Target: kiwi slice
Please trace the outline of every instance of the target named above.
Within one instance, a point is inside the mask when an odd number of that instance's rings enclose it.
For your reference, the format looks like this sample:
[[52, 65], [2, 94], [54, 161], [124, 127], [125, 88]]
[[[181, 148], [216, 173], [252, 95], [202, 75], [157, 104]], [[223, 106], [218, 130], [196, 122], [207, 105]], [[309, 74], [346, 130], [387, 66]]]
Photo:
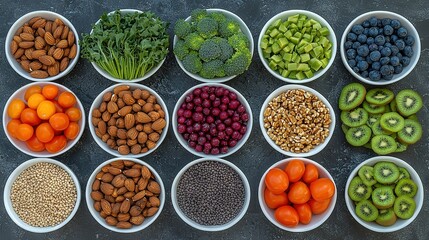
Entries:
[[373, 166], [374, 170], [374, 177], [377, 181], [378, 183], [385, 184], [389, 184], [393, 183], [398, 179], [399, 175], [399, 170], [397, 166], [393, 163], [391, 162], [382, 161], [378, 162]]
[[397, 112], [397, 106], [396, 101], [391, 101], [389, 105], [392, 112]]
[[339, 109], [344, 111], [348, 111], [353, 109], [357, 107], [364, 101], [366, 93], [366, 89], [365, 88], [362, 84], [358, 83], [353, 83], [346, 85], [342, 90], [340, 94], [339, 101]]
[[388, 136], [390, 136], [394, 139], [398, 138], [397, 137], [397, 133], [395, 132], [392, 133]]
[[405, 179], [401, 179], [397, 184], [394, 190], [396, 195], [398, 196], [402, 196], [405, 195], [411, 197], [411, 198], [415, 196], [417, 192], [418, 188], [415, 182], [409, 178], [403, 178]]
[[394, 211], [397, 216], [398, 217], [402, 219], [408, 219], [412, 217], [414, 213], [416, 208], [416, 204], [413, 198], [412, 198], [408, 196], [404, 195], [396, 198], [393, 209], [394, 209]]
[[373, 114], [377, 114], [385, 112], [386, 109], [384, 105], [380, 106], [381, 105], [376, 105], [369, 103], [366, 101], [364, 101], [362, 105], [363, 107], [368, 113]]
[[372, 104], [377, 105], [385, 105], [391, 102], [394, 98], [394, 94], [391, 90], [382, 88], [376, 88], [369, 90], [366, 95], [366, 101]]
[[386, 113], [388, 112], [392, 112], [392, 111], [390, 107], [390, 104], [386, 104], [385, 106], [384, 104], [385, 110], [384, 112]]
[[368, 117], [368, 119], [366, 124], [370, 127], [371, 127], [380, 119], [381, 115], [382, 114], [369, 114]]
[[386, 226], [390, 226], [394, 224], [396, 222], [397, 218], [395, 213], [394, 212], [393, 208], [389, 208], [387, 209], [383, 209], [379, 210], [379, 214], [376, 220], [375, 220], [379, 225]]
[[371, 137], [371, 130], [368, 126], [364, 125], [361, 126], [349, 128], [345, 136], [348, 143], [352, 145], [353, 146], [362, 146], [368, 142], [370, 142], [369, 141]]
[[394, 189], [396, 186], [396, 184], [395, 183], [389, 184], [382, 184], [377, 182], [377, 183], [372, 186], [373, 188], [373, 190], [380, 187], [388, 187], [392, 189], [393, 191]]
[[341, 114], [340, 118], [344, 124], [350, 127], [357, 127], [362, 125], [366, 123], [368, 119], [368, 112], [362, 108], [357, 108], [351, 111], [342, 111]]
[[342, 123], [341, 128], [344, 134], [348, 133], [346, 132], [351, 128], [347, 126], [348, 125], [343, 124]]
[[399, 143], [401, 142], [396, 142], [397, 146], [396, 150], [394, 151], [397, 152], [403, 152], [407, 150], [408, 145], [407, 144]]
[[415, 114], [408, 116], [407, 119], [418, 121], [419, 121], [417, 115]]
[[358, 202], [370, 198], [372, 192], [372, 188], [364, 183], [360, 177], [359, 176], [355, 176], [350, 183], [348, 190], [348, 194], [350, 198], [354, 201]]
[[396, 95], [395, 100], [397, 105], [397, 109], [400, 114], [406, 117], [416, 113], [420, 110], [423, 105], [423, 102], [421, 97], [420, 94], [413, 90], [409, 89], [406, 89], [402, 90]]
[[363, 145], [363, 147], [370, 149], [372, 149], [370, 140], [369, 142]]
[[372, 199], [374, 206], [375, 206], [379, 209], [386, 209], [392, 207], [394, 203], [396, 198], [393, 192], [392, 188], [388, 187], [381, 187], [374, 189], [372, 193]]
[[374, 152], [378, 154], [379, 155], [384, 155], [392, 153], [397, 150], [397, 145], [395, 139], [387, 135], [375, 135], [371, 140], [371, 146]]
[[362, 181], [365, 185], [370, 186], [371, 186], [378, 182], [375, 179], [373, 175], [373, 167], [364, 165], [359, 169], [358, 174]]
[[380, 120], [376, 121], [372, 126], [371, 129], [373, 134], [376, 135], [387, 135], [391, 134], [391, 132], [386, 130], [382, 128], [380, 124]]
[[397, 180], [397, 182], [401, 180], [402, 179], [409, 179], [410, 177], [410, 175], [408, 171], [403, 167], [398, 167], [399, 172], [400, 174]]
[[397, 133], [398, 137], [398, 139], [401, 143], [408, 144], [413, 144], [420, 140], [423, 132], [421, 124], [417, 121], [409, 119], [405, 119], [404, 122], [404, 127]]
[[395, 112], [388, 112], [390, 113], [385, 113], [381, 116], [380, 120], [380, 124], [382, 128], [388, 131], [393, 132], [397, 132], [401, 130], [404, 126], [404, 119], [402, 116]]
[[365, 221], [370, 222], [376, 220], [378, 216], [379, 212], [379, 210], [375, 207], [371, 201], [367, 200], [361, 200], [356, 206], [355, 211], [358, 217]]

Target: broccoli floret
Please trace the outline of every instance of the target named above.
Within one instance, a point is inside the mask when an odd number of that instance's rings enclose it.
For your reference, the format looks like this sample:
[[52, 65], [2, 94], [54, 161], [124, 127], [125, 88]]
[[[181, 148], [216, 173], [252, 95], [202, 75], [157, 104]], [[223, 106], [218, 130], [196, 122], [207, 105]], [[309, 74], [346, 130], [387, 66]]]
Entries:
[[251, 60], [251, 54], [249, 50], [242, 50], [244, 51], [239, 51], [235, 52], [233, 56], [225, 62], [224, 66], [225, 74], [228, 76], [238, 75], [242, 73], [247, 70], [250, 64]]
[[208, 62], [205, 62], [203, 63], [201, 71], [199, 73], [200, 76], [204, 78], [211, 79], [217, 77], [221, 77], [225, 76], [225, 72], [223, 67], [224, 65], [222, 61], [216, 59]]
[[206, 10], [204, 9], [194, 9], [191, 13], [191, 18], [192, 22], [196, 23], [203, 19], [204, 18], [206, 18], [208, 14]]
[[200, 20], [197, 25], [197, 31], [203, 38], [207, 39], [212, 37], [218, 34], [218, 23], [213, 19], [208, 17]]
[[226, 38], [241, 32], [240, 26], [236, 21], [229, 19], [228, 19], [225, 21], [220, 22], [219, 27], [219, 32], [221, 36]]
[[226, 18], [224, 14], [220, 12], [213, 12], [209, 14], [210, 17], [215, 20], [220, 24], [222, 22], [226, 21]]
[[214, 37], [213, 40], [217, 43], [220, 48], [221, 52], [220, 56], [217, 58], [223, 61], [225, 61], [231, 57], [233, 55], [234, 51], [234, 50], [230, 45], [226, 39], [219, 37]]
[[211, 39], [207, 39], [201, 46], [201, 47], [199, 50], [199, 56], [203, 61], [207, 62], [218, 58], [221, 54], [221, 49], [217, 43], [213, 40]]
[[195, 50], [199, 50], [201, 46], [205, 40], [199, 34], [195, 32], [191, 33], [185, 37], [185, 42], [187, 46], [191, 49]]
[[176, 21], [174, 28], [174, 34], [176, 35], [180, 38], [184, 38], [191, 33], [192, 29], [191, 24], [183, 19], [180, 19]]
[[183, 60], [184, 57], [189, 54], [189, 49], [187, 45], [186, 45], [184, 40], [178, 40], [175, 45], [173, 51], [175, 55], [179, 60]]
[[248, 49], [249, 47], [249, 41], [247, 37], [241, 32], [238, 33], [233, 35], [228, 38], [228, 42], [236, 51], [240, 51], [244, 49]]
[[187, 55], [186, 55], [183, 60], [182, 63], [184, 68], [189, 72], [196, 74], [202, 70], [203, 65], [200, 59], [196, 53], [191, 53]]

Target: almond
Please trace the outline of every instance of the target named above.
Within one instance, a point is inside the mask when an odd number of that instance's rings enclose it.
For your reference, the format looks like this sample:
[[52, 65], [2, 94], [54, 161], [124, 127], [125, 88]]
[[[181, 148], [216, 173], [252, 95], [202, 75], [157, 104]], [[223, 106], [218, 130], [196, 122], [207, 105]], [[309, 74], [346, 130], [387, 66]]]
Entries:
[[34, 29], [43, 28], [46, 24], [46, 19], [42, 18], [40, 19], [39, 19], [32, 24], [31, 27]]
[[49, 66], [47, 72], [48, 70], [48, 74], [51, 76], [55, 76], [58, 75], [60, 70], [59, 69], [60, 64], [59, 63], [57, 60], [53, 65]]
[[151, 128], [152, 124], [153, 123], [147, 123], [143, 125], [143, 131], [148, 134], [152, 133], [153, 131], [152, 126]]
[[112, 215], [116, 217], [119, 214], [120, 210], [121, 203], [117, 202], [114, 204], [113, 203], [112, 210]]
[[149, 113], [149, 112], [153, 111], [153, 104], [148, 102], [147, 103], [143, 105], [142, 109], [145, 113]]
[[131, 199], [135, 194], [135, 192], [128, 192], [123, 195], [125, 198]]
[[108, 183], [102, 182], [100, 186], [100, 188], [101, 192], [108, 196], [112, 194], [114, 190], [114, 189], [113, 185], [112, 185]]
[[133, 192], [135, 189], [135, 185], [133, 180], [129, 178], [127, 178], [124, 183], [124, 185], [128, 191]]
[[20, 64], [22, 68], [23, 69], [28, 72], [29, 72], [31, 71], [29, 66], [30, 62], [29, 60], [24, 60], [20, 62]]
[[112, 181], [111, 183], [114, 187], [119, 188], [123, 187], [126, 179], [128, 179], [122, 174], [118, 174], [120, 175], [115, 176]]
[[[33, 61], [29, 64], [29, 67], [31, 71], [38, 70], [42, 68], [42, 64], [37, 60]], [[34, 54], [34, 51], [33, 52]]]
[[33, 46], [32, 48], [25, 49], [24, 54], [26, 56], [27, 60], [31, 60], [33, 59], [32, 57], [32, 53], [34, 50]]
[[43, 38], [46, 32], [44, 28], [38, 28], [37, 30], [37, 34], [41, 37]]
[[44, 39], [47, 44], [53, 46], [51, 45], [55, 45], [55, 39], [52, 34], [52, 33], [47, 31], [45, 34]]
[[[68, 47], [68, 43], [67, 40], [60, 40], [56, 45], [56, 47], [60, 48], [64, 49], [62, 48], [66, 48]], [[70, 57], [70, 52], [69, 55]], [[70, 58], [72, 58], [71, 56]]]
[[155, 121], [159, 119], [160, 118], [160, 114], [159, 113], [155, 111], [152, 111], [148, 113], [148, 114], [151, 119], [151, 121]]
[[48, 20], [45, 25], [44, 30], [45, 28], [45, 32], [53, 33], [51, 32], [52, 30], [52, 26], [53, 22], [49, 20]]
[[141, 225], [144, 221], [145, 217], [144, 219], [143, 215], [139, 215], [137, 216], [131, 217], [129, 221], [131, 223], [135, 225]]
[[111, 173], [107, 172], [103, 174], [100, 180], [103, 182], [108, 183], [110, 183], [113, 179], [114, 177]]
[[151, 96], [150, 92], [147, 90], [142, 90], [141, 97], [144, 101], [145, 100], [149, 98], [149, 96]]
[[110, 203], [106, 200], [105, 199], [101, 199], [101, 209], [108, 215], [112, 214], [111, 213], [111, 209], [112, 211]]
[[157, 142], [159, 140], [160, 136], [161, 135], [156, 132], [152, 132], [154, 133], [149, 134], [148, 138], [150, 138], [148, 139], [154, 142]]
[[125, 94], [124, 94], [122, 98], [125, 104], [131, 106], [129, 105], [133, 105], [135, 103], [135, 99], [133, 98], [131, 94], [127, 93]]
[[130, 149], [128, 145], [124, 144], [118, 147], [118, 152], [122, 155], [128, 155], [130, 153]]
[[134, 161], [128, 160], [124, 160], [124, 165], [127, 167], [131, 167], [136, 164]]
[[145, 209], [144, 213], [142, 214], [147, 217], [151, 217], [151, 216], [155, 215], [159, 208], [157, 207], [152, 207], [148, 209]]
[[99, 212], [101, 211], [101, 205], [100, 201], [94, 201], [94, 204], [93, 205], [95, 210]]
[[100, 216], [103, 218], [106, 218], [108, 216], [105, 212], [101, 210], [100, 212]]
[[39, 78], [39, 79], [43, 78], [47, 78], [49, 75], [46, 71], [42, 70], [36, 70], [34, 71], [33, 71], [29, 74], [34, 78]]
[[147, 184], [147, 189], [151, 192], [155, 194], [160, 194], [161, 191], [160, 186], [156, 181], [149, 181], [148, 186]]
[[52, 65], [56, 62], [54, 58], [51, 56], [47, 55], [43, 55], [39, 57], [38, 60], [43, 64], [48, 66]]
[[166, 125], [166, 123], [165, 119], [161, 118], [152, 123], [151, 128], [156, 131], [162, 130]]
[[135, 217], [141, 214], [143, 209], [140, 207], [135, 205], [131, 207], [129, 212], [131, 217]]
[[122, 169], [124, 168], [124, 161], [122, 160], [116, 160], [118, 161], [111, 162], [110, 165], [117, 168]]
[[126, 131], [126, 130], [121, 128], [119, 129], [118, 129], [116, 134], [119, 139], [121, 139], [125, 140], [127, 138]]
[[33, 47], [35, 43], [33, 42], [35, 41], [23, 41], [21, 42], [17, 45], [21, 48], [25, 49]]
[[52, 56], [54, 59], [58, 60], [62, 59], [62, 58], [64, 54], [64, 50], [60, 48], [56, 48], [53, 53]]
[[125, 115], [124, 119], [125, 123], [125, 127], [126, 129], [130, 129], [130, 128], [134, 127], [135, 123], [135, 118], [133, 114], [129, 113], [130, 114]]
[[42, 18], [39, 16], [37, 16], [32, 18], [28, 21], [28, 25], [31, 26], [38, 20]]
[[32, 28], [28, 26], [24, 26], [22, 32], [29, 33], [34, 35], [34, 29], [32, 29]]
[[128, 229], [132, 227], [132, 224], [131, 223], [126, 221], [121, 221], [123, 222], [118, 222], [116, 225], [117, 228], [124, 229]]
[[64, 26], [60, 25], [61, 26], [57, 26], [57, 27], [53, 33], [53, 36], [55, 39], [59, 39], [61, 37], [63, 30]]
[[36, 50], [32, 51], [32, 58], [35, 59], [39, 59], [39, 57], [46, 55], [46, 50], [42, 49], [38, 49], [40, 50]]
[[135, 100], [136, 98], [136, 100], [141, 98], [141, 94], [142, 90], [137, 88], [138, 89], [134, 89], [132, 92], [132, 95]]
[[142, 144], [146, 143], [146, 142], [148, 138], [147, 134], [144, 132], [139, 132], [137, 140], [138, 140], [138, 143]]
[[64, 71], [68, 66], [69, 62], [69, 58], [67, 57], [65, 57], [61, 60], [60, 65], [60, 72]]
[[66, 25], [64, 23], [61, 19], [57, 18], [53, 21], [59, 26], [64, 25]]
[[101, 134], [103, 135], [105, 134], [107, 129], [106, 122], [102, 121], [100, 121], [97, 126], [98, 129]]
[[73, 32], [71, 31], [69, 31], [67, 39], [69, 47], [70, 47], [74, 44], [75, 40], [75, 37]]
[[116, 175], [114, 176], [121, 174], [122, 172], [122, 170], [118, 168], [111, 166], [110, 166], [108, 170], [110, 174], [111, 173], [112, 175]]
[[129, 213], [118, 213], [117, 219], [120, 221], [126, 222], [129, 221], [130, 217]]
[[128, 177], [131, 177], [132, 178], [141, 176], [141, 173], [140, 169], [131, 168], [133, 169], [128, 169], [123, 171], [124, 175]]
[[143, 112], [137, 112], [136, 115], [136, 121], [139, 123], [147, 123], [151, 122], [151, 117], [147, 114]]
[[24, 49], [22, 48], [18, 48], [16, 52], [13, 54], [14, 58], [18, 59], [19, 58], [24, 54]]
[[117, 94], [122, 91], [126, 91], [130, 89], [130, 86], [126, 85], [121, 85], [116, 87], [115, 87], [113, 91], [115, 95], [116, 94]]
[[126, 187], [124, 187], [126, 186], [122, 187], [117, 190], [117, 194], [119, 195], [123, 195], [124, 194], [128, 191]]
[[113, 113], [112, 114], [117, 112], [119, 108], [118, 109], [118, 105], [115, 102], [111, 101], [110, 100], [107, 104], [107, 110], [109, 113]]
[[127, 91], [122, 91], [117, 94], [119, 97], [120, 98], [124, 98], [122, 97], [126, 94], [128, 94], [132, 95], [131, 90], [125, 90]]
[[37, 36], [35, 40], [35, 47], [36, 49], [40, 49], [40, 50], [45, 48], [46, 44], [45, 40], [40, 36]]
[[15, 54], [15, 53], [18, 49], [18, 43], [14, 40], [13, 39], [10, 45], [10, 48], [11, 54]]
[[131, 203], [130, 204], [130, 199], [125, 199], [122, 203], [120, 208], [120, 212], [123, 213], [127, 213], [129, 212]]
[[118, 112], [119, 116], [125, 116], [130, 113], [131, 113], [132, 109], [132, 107], [130, 106], [125, 106], [121, 108]]
[[92, 190], [94, 191], [98, 191], [100, 188], [100, 184], [101, 184], [100, 180], [96, 179], [95, 179], [92, 185]]
[[115, 217], [111, 216], [109, 216], [105, 218], [106, 225], [107, 224], [111, 226], [116, 226], [118, 222], [118, 221]]
[[143, 190], [137, 193], [137, 194], [132, 197], [132, 200], [135, 202], [143, 198], [143, 196], [144, 198], [146, 194], [145, 190]]
[[91, 194], [91, 198], [95, 201], [100, 201], [103, 197], [103, 193], [102, 193], [99, 191], [92, 191]]
[[70, 51], [68, 55], [69, 58], [72, 59], [76, 57], [77, 53], [77, 48], [76, 44], [73, 44], [70, 49]]
[[142, 166], [141, 171], [141, 175], [143, 179], [149, 179], [151, 175], [151, 172], [147, 166]]
[[111, 113], [107, 112], [109, 111], [104, 111], [107, 109], [107, 105], [106, 103], [103, 107], [103, 108], [100, 107], [100, 112], [101, 110], [102, 109], [104, 110], [102, 114], [102, 118], [104, 122], [108, 122], [109, 121], [111, 117]]
[[56, 48], [55, 46], [49, 46], [48, 45], [47, 50], [48, 48], [47, 55], [52, 56]]
[[19, 34], [20, 38], [24, 41], [34, 41], [34, 35], [29, 33], [24, 33], [26, 32]]
[[160, 201], [158, 197], [153, 196], [149, 198], [149, 202], [150, 202], [152, 207], [159, 207], [160, 205]]
[[138, 190], [142, 191], [142, 190], [146, 189], [147, 185], [148, 185], [149, 179], [147, 179], [141, 178], [138, 182], [137, 184], [138, 188]]
[[101, 180], [103, 175], [106, 173], [104, 171], [100, 171], [99, 174], [98, 172], [95, 178], [99, 180]]
[[135, 127], [131, 128], [127, 131], [127, 136], [128, 140], [136, 140], [134, 144], [129, 144], [127, 145], [131, 146], [137, 143], [137, 140], [138, 132]]
[[70, 30], [68, 26], [65, 25], [63, 29], [62, 33], [60, 37], [62, 39], [67, 39], [69, 33], [69, 29]]
[[116, 137], [117, 135], [118, 128], [115, 126], [109, 126], [109, 128], [107, 130], [108, 134], [112, 137]]
[[156, 103], [156, 97], [154, 95], [150, 95], [148, 98], [147, 100], [146, 98], [146, 102], [154, 104]]

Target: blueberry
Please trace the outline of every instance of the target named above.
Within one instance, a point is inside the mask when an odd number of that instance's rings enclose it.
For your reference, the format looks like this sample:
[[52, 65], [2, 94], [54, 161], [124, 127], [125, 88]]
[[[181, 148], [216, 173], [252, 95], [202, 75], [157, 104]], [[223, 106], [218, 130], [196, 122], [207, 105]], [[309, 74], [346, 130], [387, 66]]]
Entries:
[[407, 36], [408, 33], [406, 28], [402, 27], [401, 26], [398, 30], [397, 28], [397, 33], [398, 37], [399, 37], [403, 38]]
[[347, 53], [347, 58], [350, 59], [355, 59], [356, 57], [356, 50], [351, 48], [352, 49], [348, 49], [346, 53]]
[[366, 28], [370, 27], [370, 24], [368, 20], [365, 20], [362, 24], [363, 27]]
[[415, 40], [413, 36], [409, 35], [407, 35], [404, 39], [405, 44], [409, 46], [412, 46], [414, 44]]
[[364, 29], [363, 34], [366, 35], [368, 35], [369, 31], [369, 28], [367, 27], [365, 28]]
[[364, 70], [366, 71], [361, 72], [361, 74], [360, 75], [365, 78], [367, 78], [369, 74], [368, 71]]
[[368, 64], [366, 61], [358, 61], [357, 65], [357, 69], [358, 67], [359, 71], [363, 71], [367, 70], [369, 65]]
[[402, 59], [403, 55], [399, 52], [394, 56], [396, 56], [400, 59]]
[[366, 43], [369, 45], [373, 43], [374, 43], [374, 38], [372, 37], [367, 37]]
[[362, 45], [358, 47], [357, 50], [358, 55], [365, 57], [369, 54], [369, 50], [367, 45]]
[[389, 18], [385, 18], [381, 20], [382, 25], [385, 26], [390, 24], [391, 23], [391, 19]]
[[378, 46], [378, 51], [382, 52], [380, 51], [385, 47], [383, 46]]
[[394, 67], [394, 73], [397, 74], [401, 73], [403, 69], [402, 64], [400, 64]]
[[392, 74], [393, 72], [390, 67], [392, 66], [388, 65], [383, 65], [382, 67], [381, 65], [380, 71], [381, 75], [385, 76], [388, 75]]
[[375, 37], [379, 34], [378, 29], [377, 27], [371, 27], [368, 32], [368, 35], [372, 37]]
[[388, 57], [384, 57], [380, 58], [380, 63], [382, 66], [388, 64], [390, 62], [390, 58]]
[[383, 76], [383, 79], [386, 80], [391, 80], [393, 78], [393, 74], [394, 73]]
[[352, 41], [356, 41], [357, 37], [357, 35], [351, 32], [347, 34], [347, 40]]
[[371, 17], [369, 20], [369, 22], [370, 26], [374, 27], [377, 26], [378, 22], [376, 17]]
[[394, 43], [400, 38], [396, 35], [391, 35], [391, 42]]
[[386, 47], [391, 48], [392, 46], [392, 44], [388, 42], [387, 41], [384, 45], [384, 47]]
[[353, 42], [351, 41], [346, 41], [344, 45], [345, 50], [347, 50], [351, 48], [352, 48]]
[[353, 59], [351, 59], [347, 61], [349, 66], [352, 68], [356, 66], [356, 61]]
[[381, 57], [381, 53], [378, 51], [372, 51], [370, 54], [370, 59], [374, 62], [375, 62], [379, 61]]
[[367, 39], [367, 36], [363, 34], [359, 34], [357, 38], [357, 41], [363, 44], [366, 43]]
[[405, 46], [404, 51], [403, 50], [404, 55], [410, 58], [413, 56], [413, 51], [411, 47], [412, 46]]
[[355, 73], [359, 73], [359, 68], [355, 66], [355, 67], [352, 68], [352, 69]]
[[389, 37], [391, 36], [384, 36], [385, 40], [386, 43], [390, 43], [391, 38]]
[[393, 19], [390, 24], [390, 26], [391, 26], [395, 29], [399, 29], [401, 25], [399, 20], [395, 19]]
[[376, 61], [378, 62], [374, 62], [371, 64], [371, 68], [374, 70], [379, 70], [381, 66], [380, 62]]
[[355, 59], [357, 62], [361, 61], [365, 61], [366, 59], [366, 58], [359, 55], [357, 55]]
[[389, 25], [385, 25], [383, 29], [384, 34], [387, 35], [392, 35], [394, 31], [393, 27]]
[[355, 49], [356, 49], [360, 46], [361, 46], [360, 42], [357, 42], [357, 41], [353, 43], [352, 48]]
[[405, 42], [401, 39], [395, 41], [395, 45], [397, 46], [399, 50], [404, 50], [405, 46]]
[[383, 28], [379, 27], [381, 28], [378, 28], [378, 33], [379, 35], [383, 34]]
[[390, 58], [390, 64], [393, 66], [398, 66], [400, 63], [400, 61], [398, 57], [396, 56], [394, 56]]
[[397, 46], [394, 45], [393, 44], [390, 48], [392, 52], [392, 55], [395, 55], [399, 53], [399, 50]]
[[384, 45], [385, 43], [385, 39], [383, 35], [377, 35], [374, 39], [375, 44], [380, 45]]
[[409, 65], [410, 63], [410, 58], [405, 56], [400, 60], [400, 61], [403, 67], [405, 67]]
[[392, 53], [390, 48], [388, 47], [384, 47], [380, 52], [383, 57], [389, 57], [391, 54]]
[[367, 57], [366, 55], [365, 61], [370, 65], [371, 65], [373, 61], [371, 60], [369, 54]]
[[375, 51], [379, 50], [378, 49], [378, 46], [374, 43], [370, 44], [368, 47], [370, 52]]
[[379, 71], [373, 70], [374, 71], [370, 71], [369, 74], [369, 78], [373, 81], [377, 81], [381, 79], [381, 75]]
[[362, 25], [358, 24], [357, 24], [353, 26], [351, 30], [351, 31], [357, 35], [362, 34], [364, 30], [364, 27]]

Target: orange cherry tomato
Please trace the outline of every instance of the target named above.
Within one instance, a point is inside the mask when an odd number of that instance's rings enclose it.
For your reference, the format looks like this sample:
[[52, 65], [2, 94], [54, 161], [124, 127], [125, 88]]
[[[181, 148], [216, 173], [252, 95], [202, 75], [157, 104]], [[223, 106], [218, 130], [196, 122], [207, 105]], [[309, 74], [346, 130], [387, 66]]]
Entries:
[[300, 180], [303, 175], [305, 170], [305, 166], [303, 161], [299, 160], [295, 159], [297, 160], [291, 160], [287, 165], [285, 169], [286, 174], [287, 173], [290, 182], [296, 182]]
[[78, 135], [80, 130], [78, 123], [74, 122], [70, 122], [68, 127], [64, 130], [64, 135], [67, 139], [71, 140], [75, 139]]
[[50, 142], [46, 143], [45, 142], [45, 147], [48, 152], [52, 153], [56, 153], [64, 149], [67, 144], [67, 140], [65, 136], [64, 135], [60, 135], [58, 136], [54, 136], [52, 140]]
[[70, 92], [63, 92], [59, 95], [58, 100], [59, 105], [63, 107], [64, 108], [68, 108], [74, 106], [76, 102], [76, 97]]
[[65, 112], [63, 108], [63, 106], [62, 108], [56, 100], [50, 100], [54, 103], [57, 114], [58, 113], [63, 113]]
[[25, 103], [20, 99], [16, 99], [18, 98], [14, 99], [9, 103], [9, 104], [7, 108], [7, 113], [10, 118], [15, 119], [19, 118], [21, 114], [21, 113], [26, 107]]
[[28, 106], [33, 109], [37, 109], [38, 105], [43, 101], [47, 99], [40, 93], [35, 93], [31, 95], [28, 100]]
[[69, 107], [71, 108], [68, 108], [65, 112], [69, 118], [71, 122], [72, 121], [79, 121], [81, 118], [81, 112], [78, 108], [74, 107]]
[[24, 123], [20, 123], [22, 124], [19, 124], [15, 134], [17, 138], [18, 139], [22, 141], [26, 141], [32, 137], [34, 132], [34, 130], [32, 126], [28, 124]]
[[7, 126], [7, 130], [10, 135], [14, 138], [16, 138], [16, 134], [18, 127], [21, 123], [22, 122], [18, 119], [12, 119], [12, 120], [8, 122]]
[[271, 192], [268, 188], [265, 188], [264, 193], [264, 200], [268, 207], [272, 209], [275, 209], [279, 207], [284, 205], [288, 205], [289, 203], [287, 195], [285, 192], [283, 192], [279, 194], [275, 194]]
[[52, 84], [46, 84], [42, 89], [42, 93], [45, 98], [50, 100], [55, 98], [58, 94], [59, 90], [57, 86]]
[[32, 85], [34, 86], [30, 86], [26, 91], [24, 95], [25, 102], [26, 101], [28, 101], [30, 96], [35, 93], [42, 93], [42, 87], [38, 85]]
[[330, 198], [334, 195], [335, 191], [335, 187], [333, 181], [327, 178], [320, 178], [310, 183], [310, 191], [313, 199], [317, 201], [322, 201]]
[[328, 208], [331, 201], [331, 198], [321, 201], [317, 201], [311, 198], [308, 202], [309, 205], [311, 209], [311, 212], [316, 215], [325, 212], [327, 208]]
[[26, 141], [26, 144], [27, 146], [31, 151], [38, 152], [44, 151], [45, 149], [44, 143], [40, 142], [36, 136], [34, 134], [30, 139]]
[[36, 131], [36, 136], [40, 142], [45, 143], [49, 142], [53, 139], [55, 135], [54, 130], [49, 123], [45, 122], [37, 126]]
[[307, 203], [303, 203], [305, 204], [295, 204], [294, 207], [298, 214], [300, 223], [305, 224], [309, 224], [311, 221], [312, 217], [312, 213], [310, 205]]
[[267, 173], [264, 180], [267, 188], [273, 193], [275, 194], [279, 194], [287, 190], [287, 189], [289, 185], [289, 180], [287, 174], [282, 170], [278, 168], [271, 168]]
[[306, 184], [300, 181], [297, 182], [292, 184], [291, 185], [289, 188], [288, 197], [290, 202], [296, 204], [301, 204], [305, 203], [310, 199], [311, 195], [310, 191]]
[[302, 177], [302, 180], [306, 183], [308, 184], [318, 179], [319, 177], [318, 169], [317, 168], [314, 164], [309, 163], [307, 164], [306, 164], [304, 173]]
[[65, 130], [68, 126], [70, 121], [69, 122], [69, 117], [64, 113], [54, 113], [49, 119], [49, 123], [52, 127], [54, 130], [59, 131]]
[[284, 205], [286, 206], [282, 206], [276, 209], [274, 213], [275, 218], [279, 223], [288, 227], [293, 227], [298, 225], [299, 221], [299, 216], [297, 212], [293, 207], [289, 205]]
[[53, 102], [49, 100], [45, 100], [41, 102], [40, 103], [37, 108], [37, 113], [40, 119], [44, 120], [48, 120], [56, 111], [55, 106]]
[[36, 125], [40, 124], [41, 120], [38, 116], [36, 110], [29, 108], [25, 108], [22, 112], [20, 118], [20, 119], [22, 123], [26, 123], [32, 126], [36, 126]]

